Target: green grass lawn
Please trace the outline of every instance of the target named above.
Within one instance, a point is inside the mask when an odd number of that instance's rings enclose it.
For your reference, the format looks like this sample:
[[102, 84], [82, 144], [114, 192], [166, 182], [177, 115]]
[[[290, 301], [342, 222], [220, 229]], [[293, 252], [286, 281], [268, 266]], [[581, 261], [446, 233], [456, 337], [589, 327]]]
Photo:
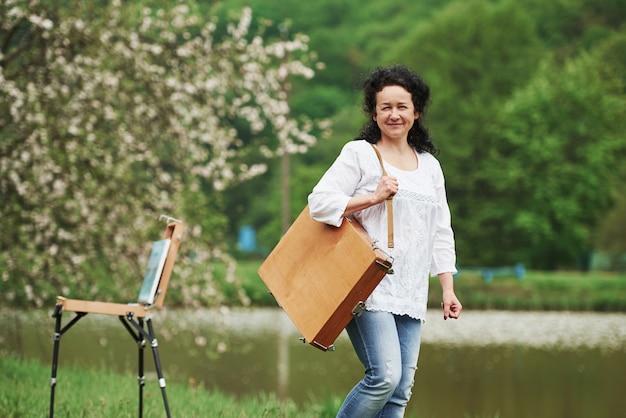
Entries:
[[[107, 371], [95, 371], [68, 367], [64, 369], [56, 388], [55, 417], [68, 417], [103, 418], [110, 417], [121, 418], [138, 416], [138, 385], [136, 380]], [[174, 417], [198, 418], [213, 417], [253, 418], [262, 417], [290, 417], [317, 418], [334, 417], [340, 404], [339, 399], [325, 403], [300, 407], [290, 400], [281, 401], [271, 394], [261, 394], [240, 399], [215, 391], [183, 384], [168, 384], [166, 389], [171, 412]], [[7, 418], [47, 416], [50, 402], [50, 368], [34, 361], [17, 359], [0, 356], [0, 417]], [[149, 379], [144, 388], [144, 417], [166, 417], [162, 396], [158, 383], [153, 379]]]
[[[213, 390], [179, 383], [167, 385], [166, 390], [172, 417], [199, 418], [218, 418], [334, 418], [343, 400], [338, 398], [321, 400], [300, 407], [290, 400], [279, 400], [273, 393], [237, 398]], [[64, 371], [56, 386], [55, 417], [110, 418], [133, 418], [138, 416], [138, 386], [135, 380], [107, 371], [97, 371], [67, 367]], [[50, 401], [50, 368], [31, 360], [22, 360], [0, 355], [0, 418], [24, 418], [48, 416]], [[144, 388], [144, 402], [143, 417], [166, 417], [161, 391], [155, 379], [148, 379]], [[471, 415], [465, 413], [464, 418], [498, 418], [498, 415], [488, 414]], [[411, 414], [406, 418], [417, 418]]]

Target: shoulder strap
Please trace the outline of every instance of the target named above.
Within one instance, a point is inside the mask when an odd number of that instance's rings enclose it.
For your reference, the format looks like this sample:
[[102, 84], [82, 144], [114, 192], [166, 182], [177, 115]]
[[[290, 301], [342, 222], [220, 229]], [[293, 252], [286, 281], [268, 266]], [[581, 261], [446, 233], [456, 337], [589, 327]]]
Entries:
[[[392, 202], [393, 196], [389, 196], [386, 201], [387, 212], [388, 234], [388, 248], [394, 248], [394, 242], [393, 219], [393, 207]], [[384, 167], [382, 157], [379, 151], [375, 145], [371, 143], [371, 145], [375, 152], [379, 161], [382, 171], [383, 176], [387, 176], [387, 173]]]

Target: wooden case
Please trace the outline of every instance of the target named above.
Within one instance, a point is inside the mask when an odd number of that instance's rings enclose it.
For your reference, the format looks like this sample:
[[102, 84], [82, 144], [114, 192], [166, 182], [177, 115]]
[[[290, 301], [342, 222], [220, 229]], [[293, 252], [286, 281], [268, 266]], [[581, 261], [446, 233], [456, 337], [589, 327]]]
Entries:
[[339, 228], [315, 221], [310, 216], [307, 205], [260, 267], [258, 273], [272, 294], [303, 336], [306, 342], [324, 351], [332, 349], [333, 343], [354, 315], [361, 314], [365, 301], [392, 266], [392, 260], [385, 252], [373, 245], [369, 236], [359, 223], [351, 218], [346, 218]]

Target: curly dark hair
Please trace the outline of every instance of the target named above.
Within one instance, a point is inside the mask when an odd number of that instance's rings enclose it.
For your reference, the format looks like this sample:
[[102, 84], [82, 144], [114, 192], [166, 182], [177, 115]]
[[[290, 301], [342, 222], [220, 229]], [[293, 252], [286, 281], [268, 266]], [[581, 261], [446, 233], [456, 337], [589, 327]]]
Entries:
[[363, 84], [364, 99], [363, 104], [363, 109], [368, 119], [355, 140], [365, 140], [370, 143], [375, 144], [381, 137], [381, 132], [379, 126], [373, 119], [376, 109], [376, 94], [387, 86], [401, 86], [411, 93], [414, 106], [420, 116], [415, 122], [408, 134], [408, 143], [419, 152], [428, 152], [434, 155], [439, 154], [439, 149], [435, 146], [430, 138], [428, 130], [423, 123], [427, 106], [430, 100], [430, 88], [418, 75], [401, 64], [388, 67], [378, 67], [371, 72]]

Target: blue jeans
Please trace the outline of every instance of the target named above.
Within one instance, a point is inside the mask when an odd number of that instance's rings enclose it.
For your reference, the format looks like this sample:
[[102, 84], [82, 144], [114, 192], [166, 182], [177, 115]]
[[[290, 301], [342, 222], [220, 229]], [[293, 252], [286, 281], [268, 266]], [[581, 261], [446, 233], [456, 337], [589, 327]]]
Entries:
[[346, 329], [356, 353], [365, 368], [365, 377], [349, 392], [338, 413], [337, 418], [402, 417], [411, 395], [420, 347], [421, 321], [405, 316], [396, 315], [386, 312], [365, 311], [360, 317], [353, 318]]

